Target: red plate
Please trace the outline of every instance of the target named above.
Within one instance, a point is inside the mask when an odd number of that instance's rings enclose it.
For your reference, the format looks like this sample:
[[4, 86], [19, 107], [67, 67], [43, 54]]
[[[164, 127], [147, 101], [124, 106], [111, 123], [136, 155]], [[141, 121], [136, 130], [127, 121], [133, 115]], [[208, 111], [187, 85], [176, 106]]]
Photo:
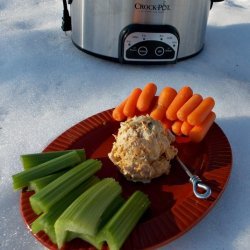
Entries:
[[[140, 190], [146, 193], [149, 197], [151, 201], [151, 206], [137, 225], [124, 244], [122, 249], [130, 250], [133, 249], [153, 249], [165, 245], [174, 240], [182, 235], [194, 226], [209, 212], [219, 199], [225, 188], [231, 172], [232, 164], [232, 154], [230, 145], [224, 133], [217, 124], [213, 125], [204, 139], [201, 144], [186, 143], [180, 144], [176, 144], [179, 150], [179, 155], [182, 160], [195, 174], [199, 175], [204, 182], [210, 186], [212, 190], [212, 194], [209, 199], [204, 200], [200, 200], [193, 195], [192, 189], [192, 185], [188, 182], [188, 178], [177, 162], [173, 162], [170, 175], [161, 177], [154, 180], [149, 184], [137, 183], [133, 183], [126, 180], [108, 158], [107, 155], [110, 151], [114, 140], [113, 134], [116, 134], [120, 124], [112, 119], [112, 110], [108, 110], [95, 115], [77, 124], [66, 131], [53, 141], [44, 151], [56, 151], [60, 150], [84, 148], [87, 153], [87, 157], [96, 158], [100, 159], [103, 163], [103, 169], [97, 174], [101, 177], [113, 177], [118, 180], [122, 187], [124, 196], [127, 197], [136, 190]], [[37, 217], [33, 212], [30, 206], [29, 199], [32, 192], [23, 189], [21, 196], [21, 213], [25, 222], [28, 227]], [[70, 242], [65, 245], [64, 249], [95, 249], [87, 243], [78, 239]], [[33, 235], [46, 247], [50, 249], [56, 249], [56, 245], [52, 243], [44, 232]]]

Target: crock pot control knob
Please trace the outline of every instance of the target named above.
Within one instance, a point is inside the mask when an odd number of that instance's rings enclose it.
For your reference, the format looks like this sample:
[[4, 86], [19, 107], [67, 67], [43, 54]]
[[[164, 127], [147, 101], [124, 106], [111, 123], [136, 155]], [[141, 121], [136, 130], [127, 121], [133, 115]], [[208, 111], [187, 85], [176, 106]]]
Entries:
[[158, 56], [162, 56], [164, 53], [164, 48], [162, 47], [157, 47], [155, 50], [155, 54]]
[[140, 56], [144, 56], [147, 55], [148, 51], [147, 47], [143, 46], [142, 46], [138, 48], [138, 53]]

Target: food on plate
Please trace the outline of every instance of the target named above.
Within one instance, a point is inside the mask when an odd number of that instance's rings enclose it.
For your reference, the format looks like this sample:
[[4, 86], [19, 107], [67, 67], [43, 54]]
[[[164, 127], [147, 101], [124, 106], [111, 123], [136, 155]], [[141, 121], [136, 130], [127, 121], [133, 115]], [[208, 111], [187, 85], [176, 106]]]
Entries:
[[25, 154], [20, 156], [21, 162], [23, 166], [24, 170], [26, 170], [45, 162], [51, 160], [55, 158], [66, 154], [67, 153], [74, 151], [79, 155], [82, 161], [86, 159], [86, 154], [84, 149], [78, 149], [74, 150], [69, 150], [57, 151], [43, 152], [39, 153]]
[[165, 130], [160, 122], [155, 120], [148, 115], [144, 116], [134, 117], [124, 122], [122, 122], [117, 134], [111, 151], [108, 155], [111, 160], [119, 169], [122, 174], [129, 180], [135, 181], [148, 182], [152, 179], [160, 176], [164, 174], [168, 174], [170, 170], [170, 160], [174, 158], [177, 153], [177, 149], [171, 144], [175, 138], [168, 130]]
[[23, 188], [27, 186], [29, 186], [29, 182], [35, 179], [40, 178], [45, 176], [56, 172], [67, 168], [72, 167], [81, 162], [81, 158], [78, 154], [77, 152], [73, 151], [52, 159], [41, 164], [37, 166], [21, 172], [16, 174], [12, 176], [13, 183], [13, 187], [15, 190]]
[[213, 98], [211, 97], [207, 97], [197, 106], [192, 113], [188, 115], [187, 120], [191, 125], [198, 125], [202, 123], [205, 120], [212, 110], [215, 104], [215, 102]]
[[139, 191], [134, 192], [126, 202], [120, 195], [122, 190], [118, 182], [111, 178], [105, 178], [85, 191], [70, 204], [55, 222], [55, 236], [58, 247], [61, 248], [66, 241], [76, 238], [80, 238], [92, 244], [98, 249], [102, 249], [104, 242], [107, 242], [109, 249], [118, 250], [122, 245], [140, 218], [148, 207], [150, 203], [146, 195]]
[[59, 217], [69, 206], [72, 202], [84, 192], [98, 182], [100, 182], [98, 178], [94, 176], [91, 176], [91, 177], [78, 186], [69, 193], [64, 197], [57, 202], [47, 213], [44, 213], [37, 218], [31, 225], [32, 232], [35, 234], [41, 231], [43, 231], [48, 235], [50, 239], [53, 243], [57, 243], [56, 239], [55, 230], [55, 223], [56, 221]]
[[113, 118], [117, 121], [123, 121], [127, 118], [123, 112], [123, 110], [127, 100], [127, 98], [121, 102], [113, 111], [112, 114]]
[[166, 111], [169, 106], [177, 94], [176, 90], [170, 87], [165, 87], [161, 92], [158, 99], [157, 104], [157, 105], [154, 109], [150, 114], [150, 116], [156, 120], [161, 120], [165, 117]]
[[161, 121], [164, 117], [165, 116], [166, 108], [162, 107], [164, 106], [157, 105], [152, 111], [150, 114], [150, 115], [153, 119]]
[[189, 135], [191, 130], [191, 129], [194, 127], [187, 122], [185, 120], [182, 124], [181, 129], [182, 134], [186, 136], [188, 136]]
[[164, 87], [159, 96], [158, 105], [165, 107], [167, 109], [172, 102], [176, 96], [177, 94], [176, 90], [170, 87]]
[[205, 136], [207, 133], [209, 129], [213, 123], [216, 117], [216, 114], [214, 112], [210, 112], [210, 113], [202, 123], [193, 127], [190, 132], [189, 134], [190, 138], [193, 142], [198, 142], [202, 141]]
[[[110, 250], [119, 250], [151, 202], [146, 195], [140, 191], [135, 191], [131, 196], [126, 199], [122, 198], [122, 189], [118, 182], [111, 178], [100, 179], [94, 175], [101, 167], [101, 161], [92, 159], [86, 159], [86, 155], [84, 149], [79, 150], [71, 150], [56, 152], [51, 152], [21, 155], [24, 171], [28, 173], [33, 169], [37, 169], [43, 173], [43, 177], [27, 182], [30, 189], [34, 191], [29, 199], [33, 212], [40, 215], [31, 224], [31, 230], [35, 234], [43, 230], [52, 242], [57, 245], [59, 249], [66, 243], [76, 238], [79, 238], [88, 242], [100, 250], [106, 242]], [[69, 159], [68, 155], [77, 155], [80, 159], [80, 163], [75, 163], [74, 157], [69, 167], [51, 174], [48, 168], [54, 166], [51, 161], [64, 158], [66, 161]], [[40, 167], [44, 165], [45, 171]]]
[[110, 250], [116, 250], [120, 249], [123, 244], [128, 236], [131, 232], [136, 224], [144, 213], [150, 204], [148, 197], [143, 193], [139, 191], [135, 191], [129, 198], [125, 203], [114, 215], [111, 219], [104, 227], [101, 231], [98, 238], [103, 242], [107, 242]]
[[127, 100], [123, 109], [124, 114], [128, 117], [133, 117], [136, 113], [136, 107], [138, 99], [142, 91], [140, 88], [135, 88], [130, 94], [127, 99]]
[[137, 101], [136, 106], [139, 111], [144, 112], [148, 110], [155, 95], [157, 90], [157, 86], [153, 83], [150, 83], [146, 84], [141, 93]]
[[31, 190], [35, 190], [33, 191], [37, 192], [43, 188], [56, 179], [65, 173], [66, 173], [66, 169], [65, 171], [60, 171], [56, 173], [39, 178], [31, 181], [30, 182], [29, 186]]
[[171, 128], [175, 135], [181, 136], [182, 134], [181, 128], [183, 123], [183, 122], [178, 120], [173, 123]]
[[192, 95], [193, 93], [192, 89], [188, 86], [184, 86], [177, 94], [176, 96], [171, 103], [167, 109], [166, 114], [167, 119], [173, 121], [178, 119], [177, 114], [178, 110], [187, 102]]
[[[164, 127], [170, 129], [177, 136], [175, 141], [182, 143], [193, 141], [197, 143], [200, 142], [197, 138], [204, 138], [204, 137], [213, 123], [211, 123], [204, 136], [194, 136], [190, 137], [189, 134], [194, 125], [201, 125], [211, 112], [215, 104], [214, 98], [210, 97], [204, 98], [199, 94], [193, 94], [193, 90], [188, 86], [182, 87], [178, 92], [174, 89], [170, 87], [164, 87], [160, 93], [159, 97], [155, 96], [157, 87], [154, 83], [149, 83], [144, 87], [143, 92], [139, 87], [133, 90], [128, 98], [127, 98], [113, 110], [112, 117], [117, 121], [121, 122], [136, 116], [145, 115], [149, 114], [153, 119], [158, 120], [162, 123]], [[128, 105], [127, 103], [130, 98]]]
[[87, 159], [89, 160], [84, 161], [68, 171], [64, 174], [49, 184], [40, 191], [30, 197], [30, 203], [33, 210], [37, 215], [43, 212], [48, 212], [51, 207], [53, 206], [61, 199], [84, 181], [95, 174], [101, 167], [101, 162], [97, 160], [91, 159]]
[[186, 121], [189, 114], [201, 103], [203, 99], [201, 95], [197, 94], [193, 94], [193, 96], [178, 110], [177, 115], [178, 119], [184, 122], [185, 121]]
[[105, 178], [81, 194], [62, 214], [55, 223], [55, 230], [57, 243], [59, 248], [61, 248], [66, 240], [68, 232], [82, 235], [82, 237], [87, 236], [93, 237], [97, 235], [99, 227], [99, 225], [102, 221], [102, 217], [105, 211], [115, 198], [119, 196], [122, 192], [121, 187], [118, 182], [111, 178]]

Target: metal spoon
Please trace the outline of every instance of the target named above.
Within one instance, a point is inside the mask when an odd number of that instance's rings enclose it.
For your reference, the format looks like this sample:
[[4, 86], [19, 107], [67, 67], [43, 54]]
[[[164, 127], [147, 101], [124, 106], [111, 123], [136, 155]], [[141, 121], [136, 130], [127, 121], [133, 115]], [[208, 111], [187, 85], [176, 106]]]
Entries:
[[[190, 178], [189, 181], [192, 183], [193, 187], [193, 191], [196, 197], [200, 199], [204, 199], [208, 198], [211, 194], [211, 188], [202, 182], [200, 178], [196, 175], [193, 175], [185, 165], [180, 159], [178, 156], [176, 158], [177, 160], [180, 164], [183, 169]], [[200, 191], [206, 191], [204, 192], [199, 192], [199, 189], [197, 188], [200, 188]]]

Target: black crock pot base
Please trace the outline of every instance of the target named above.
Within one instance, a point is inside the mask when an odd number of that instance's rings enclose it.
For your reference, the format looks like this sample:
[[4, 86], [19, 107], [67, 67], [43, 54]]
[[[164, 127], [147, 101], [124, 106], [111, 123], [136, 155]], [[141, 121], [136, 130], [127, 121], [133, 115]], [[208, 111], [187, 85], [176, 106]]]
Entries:
[[[204, 44], [201, 49], [195, 53], [185, 57], [179, 58], [178, 57], [176, 62], [141, 62], [135, 61], [137, 62], [123, 62], [123, 64], [127, 64], [142, 65], [154, 65], [171, 64], [175, 64], [177, 62], [185, 60], [193, 57], [197, 55], [203, 50], [204, 46]], [[119, 59], [111, 57], [98, 54], [87, 50], [82, 48], [79, 46], [72, 40], [73, 44], [80, 50], [86, 53], [87, 54], [94, 56], [98, 58], [115, 62], [121, 63]]]

